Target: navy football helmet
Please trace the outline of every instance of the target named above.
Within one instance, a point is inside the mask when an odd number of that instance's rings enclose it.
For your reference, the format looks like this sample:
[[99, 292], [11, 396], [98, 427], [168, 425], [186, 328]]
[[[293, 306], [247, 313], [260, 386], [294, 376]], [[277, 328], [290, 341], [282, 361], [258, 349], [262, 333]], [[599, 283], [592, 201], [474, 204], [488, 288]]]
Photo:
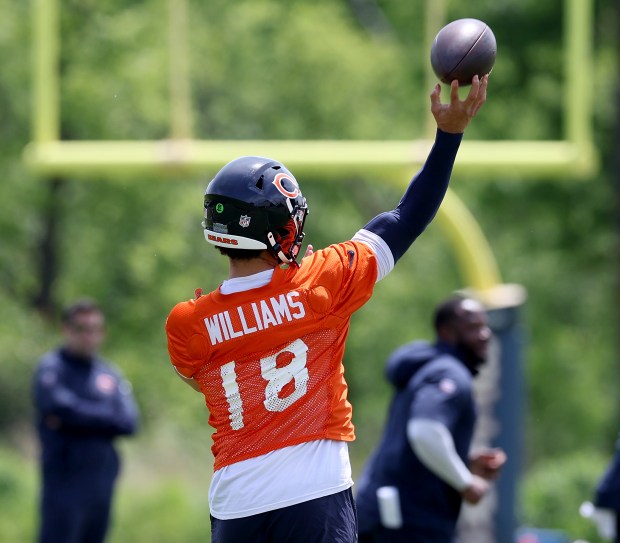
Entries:
[[214, 245], [231, 249], [270, 250], [282, 263], [295, 264], [304, 236], [303, 228], [308, 210], [306, 202], [293, 175], [280, 162], [264, 157], [247, 156], [233, 160], [222, 168], [208, 185], [204, 198], [205, 219], [203, 225], [206, 240]]

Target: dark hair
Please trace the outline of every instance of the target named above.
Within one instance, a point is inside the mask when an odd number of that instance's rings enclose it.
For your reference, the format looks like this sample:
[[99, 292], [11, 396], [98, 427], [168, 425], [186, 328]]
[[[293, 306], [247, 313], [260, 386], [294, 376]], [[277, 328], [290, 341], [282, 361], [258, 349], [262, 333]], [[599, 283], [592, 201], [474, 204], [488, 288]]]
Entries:
[[462, 302], [468, 298], [462, 295], [453, 295], [442, 302], [436, 307], [433, 318], [434, 327], [436, 332], [439, 332], [440, 328], [455, 321], [458, 316], [458, 311]]
[[61, 320], [63, 324], [71, 324], [74, 320], [76, 315], [84, 313], [104, 313], [98, 303], [89, 298], [80, 298], [64, 308], [61, 314]]
[[226, 247], [222, 247], [216, 246], [216, 249], [223, 255], [228, 257], [232, 259], [245, 260], [250, 260], [259, 257], [264, 250], [265, 249], [235, 249]]

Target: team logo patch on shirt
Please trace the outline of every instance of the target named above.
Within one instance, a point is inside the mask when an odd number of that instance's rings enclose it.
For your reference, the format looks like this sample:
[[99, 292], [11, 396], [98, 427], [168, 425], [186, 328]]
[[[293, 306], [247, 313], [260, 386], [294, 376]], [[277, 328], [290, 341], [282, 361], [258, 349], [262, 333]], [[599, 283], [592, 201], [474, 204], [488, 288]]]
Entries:
[[107, 394], [111, 393], [115, 389], [116, 385], [116, 379], [110, 375], [106, 374], [101, 374], [96, 377], [95, 384], [96, 388], [101, 392]]
[[242, 215], [240, 216], [239, 225], [242, 227], [249, 227], [251, 219], [251, 217], [247, 215]]
[[456, 391], [457, 387], [455, 381], [449, 378], [444, 378], [438, 383], [439, 388], [443, 393], [448, 394], [452, 394]]

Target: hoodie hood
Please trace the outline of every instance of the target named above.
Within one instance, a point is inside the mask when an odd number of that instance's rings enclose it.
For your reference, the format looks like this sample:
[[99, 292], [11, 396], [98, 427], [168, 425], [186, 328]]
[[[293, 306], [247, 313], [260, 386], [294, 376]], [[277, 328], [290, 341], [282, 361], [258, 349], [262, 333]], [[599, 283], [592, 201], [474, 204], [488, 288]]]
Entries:
[[392, 354], [388, 360], [386, 367], [386, 378], [393, 384], [395, 388], [400, 389], [405, 387], [415, 372], [421, 367], [429, 361], [437, 356], [439, 352], [436, 346], [425, 341], [415, 341], [399, 348]]
[[462, 361], [463, 357], [459, 355], [458, 349], [448, 344], [441, 342], [433, 344], [426, 341], [415, 341], [404, 345], [396, 350], [389, 358], [385, 368], [386, 377], [396, 389], [400, 389], [405, 388], [412, 376], [424, 365], [428, 362], [444, 354], [449, 354]]

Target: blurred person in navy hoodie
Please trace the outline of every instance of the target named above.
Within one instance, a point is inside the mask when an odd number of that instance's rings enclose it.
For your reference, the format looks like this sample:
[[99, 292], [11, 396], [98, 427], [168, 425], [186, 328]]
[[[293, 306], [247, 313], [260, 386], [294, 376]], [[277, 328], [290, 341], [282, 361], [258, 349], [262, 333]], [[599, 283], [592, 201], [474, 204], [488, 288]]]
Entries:
[[99, 543], [105, 540], [109, 522], [114, 487], [121, 463], [113, 442], [117, 436], [134, 434], [137, 427], [138, 413], [129, 382], [124, 379], [119, 370], [97, 354], [105, 338], [105, 317], [100, 307], [91, 299], [80, 299], [66, 308], [62, 315], [62, 333], [64, 340], [62, 346], [45, 354], [40, 361], [34, 376], [34, 401], [36, 409], [36, 422], [41, 448], [41, 489], [39, 543]]
[[470, 450], [476, 419], [476, 409], [472, 393], [473, 379], [486, 359], [491, 333], [483, 306], [473, 298], [455, 295], [439, 304], [434, 313], [435, 342], [416, 341], [402, 346], [393, 353], [387, 363], [386, 373], [395, 390], [382, 440], [374, 452], [358, 482], [357, 503], [359, 522], [359, 543], [453, 543], [462, 501], [477, 504], [489, 490], [489, 481], [495, 478], [506, 458], [501, 449], [485, 449], [472, 454]]

